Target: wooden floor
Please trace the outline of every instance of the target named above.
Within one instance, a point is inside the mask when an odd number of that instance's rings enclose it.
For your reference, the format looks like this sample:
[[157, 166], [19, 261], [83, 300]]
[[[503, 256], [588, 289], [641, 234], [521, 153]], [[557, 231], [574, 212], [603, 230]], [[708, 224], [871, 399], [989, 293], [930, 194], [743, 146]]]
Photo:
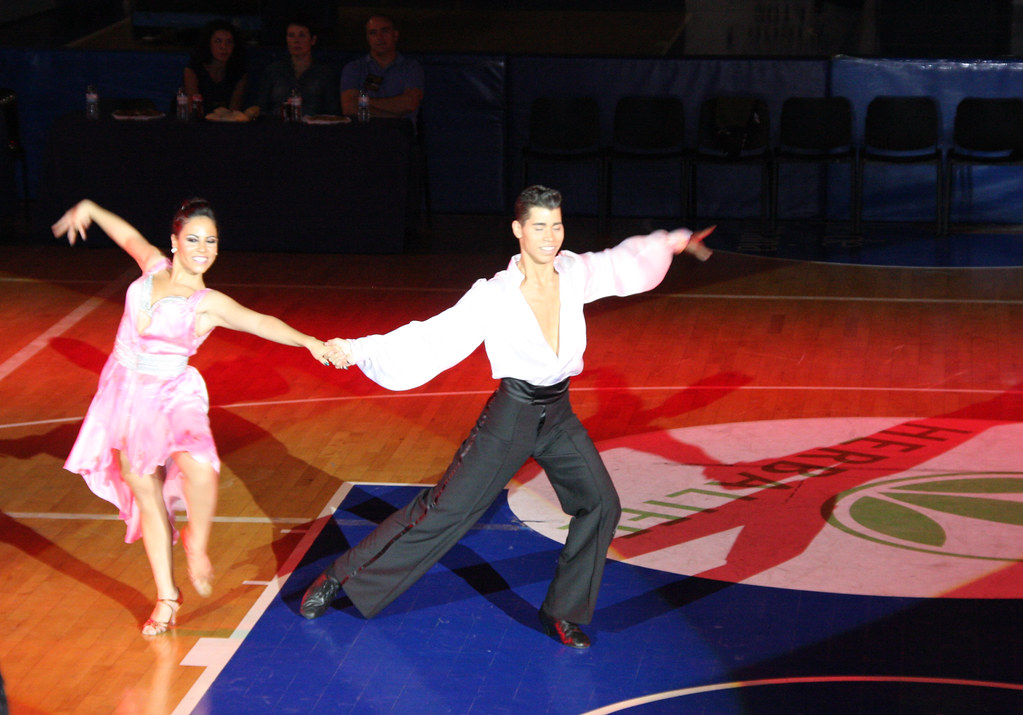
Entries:
[[[211, 554], [218, 575], [213, 596], [202, 600], [187, 584], [180, 549], [175, 556], [185, 601], [175, 633], [149, 642], [138, 634], [155, 596], [141, 542], [128, 546], [115, 512], [62, 467], [112, 344], [126, 286], [137, 275], [131, 260], [113, 250], [0, 245], [0, 534], [0, 665], [13, 713], [170, 713], [198, 679], [200, 670], [179, 664], [199, 638], [233, 632], [342, 482], [432, 482], [438, 478], [494, 384], [481, 351], [424, 387], [407, 393], [387, 393], [353, 370], [344, 372], [318, 366], [303, 353], [228, 331], [216, 331], [193, 361], [210, 386], [212, 422], [223, 462], [219, 510]], [[798, 262], [719, 252], [705, 265], [681, 257], [655, 293], [591, 305], [586, 371], [573, 382], [575, 408], [596, 441], [656, 430], [781, 418], [943, 414], [1023, 385], [1023, 359], [1018, 328], [1023, 321], [1023, 269], [890, 268]], [[504, 267], [507, 255], [381, 256], [255, 255], [224, 251], [208, 284], [321, 338], [381, 332], [448, 307], [471, 283]]]

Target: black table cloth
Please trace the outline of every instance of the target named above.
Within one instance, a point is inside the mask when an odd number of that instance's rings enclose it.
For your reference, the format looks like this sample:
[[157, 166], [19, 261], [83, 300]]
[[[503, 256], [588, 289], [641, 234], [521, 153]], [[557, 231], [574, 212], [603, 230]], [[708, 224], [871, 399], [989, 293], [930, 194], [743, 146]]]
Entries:
[[89, 198], [131, 221], [151, 241], [165, 247], [169, 242], [171, 217], [182, 200], [198, 195], [211, 201], [218, 218], [222, 250], [382, 253], [400, 252], [403, 247], [410, 162], [413, 138], [409, 121], [375, 119], [367, 123], [309, 125], [264, 119], [249, 123], [207, 122], [180, 122], [172, 118], [148, 120], [87, 120], [81, 115], [68, 115], [53, 122], [43, 169], [41, 200], [44, 220], [54, 222], [63, 211], [82, 198]]

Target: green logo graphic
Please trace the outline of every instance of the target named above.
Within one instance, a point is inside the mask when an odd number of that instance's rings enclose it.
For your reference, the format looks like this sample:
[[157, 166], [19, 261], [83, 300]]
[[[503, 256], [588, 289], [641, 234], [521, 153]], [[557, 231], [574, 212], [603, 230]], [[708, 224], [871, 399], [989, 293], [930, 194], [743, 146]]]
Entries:
[[844, 492], [837, 497], [828, 517], [829, 524], [860, 538], [901, 548], [964, 558], [1010, 561], [1023, 561], [1022, 531], [1010, 527], [1023, 527], [1023, 472], [981, 473], [928, 475], [875, 482]]

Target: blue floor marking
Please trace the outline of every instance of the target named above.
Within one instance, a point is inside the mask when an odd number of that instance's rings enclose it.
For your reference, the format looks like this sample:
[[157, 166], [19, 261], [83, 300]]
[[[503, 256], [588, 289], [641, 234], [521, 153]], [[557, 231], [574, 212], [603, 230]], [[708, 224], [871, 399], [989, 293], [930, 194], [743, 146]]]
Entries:
[[[685, 577], [609, 561], [593, 625], [587, 628], [594, 647], [579, 652], [561, 646], [541, 633], [535, 611], [544, 598], [560, 546], [518, 522], [502, 498], [438, 565], [374, 619], [365, 620], [350, 606], [333, 608], [319, 620], [306, 621], [296, 613], [303, 591], [336, 554], [368, 533], [390, 511], [407, 503], [421, 487], [356, 486], [197, 707], [198, 713], [366, 713], [575, 715], [633, 698], [709, 684], [774, 679], [843, 676], [923, 677], [1020, 684], [1023, 629], [1019, 601], [995, 600], [881, 598], [735, 585]], [[629, 714], [692, 713], [1023, 713], [1023, 690], [955, 684], [803, 682], [726, 689], [632, 706]]]

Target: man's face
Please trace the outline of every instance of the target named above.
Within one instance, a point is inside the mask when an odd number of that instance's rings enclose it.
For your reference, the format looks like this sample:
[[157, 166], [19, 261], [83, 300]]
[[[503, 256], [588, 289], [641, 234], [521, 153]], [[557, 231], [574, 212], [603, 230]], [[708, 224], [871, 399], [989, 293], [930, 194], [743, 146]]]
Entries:
[[371, 52], [374, 56], [389, 56], [396, 52], [398, 33], [389, 19], [381, 17], [371, 17], [367, 23], [366, 28], [366, 36]]
[[521, 256], [533, 263], [540, 265], [552, 262], [560, 249], [564, 238], [564, 227], [560, 208], [551, 209], [532, 207], [528, 217], [524, 222], [514, 221], [512, 225], [514, 235], [519, 239]]

